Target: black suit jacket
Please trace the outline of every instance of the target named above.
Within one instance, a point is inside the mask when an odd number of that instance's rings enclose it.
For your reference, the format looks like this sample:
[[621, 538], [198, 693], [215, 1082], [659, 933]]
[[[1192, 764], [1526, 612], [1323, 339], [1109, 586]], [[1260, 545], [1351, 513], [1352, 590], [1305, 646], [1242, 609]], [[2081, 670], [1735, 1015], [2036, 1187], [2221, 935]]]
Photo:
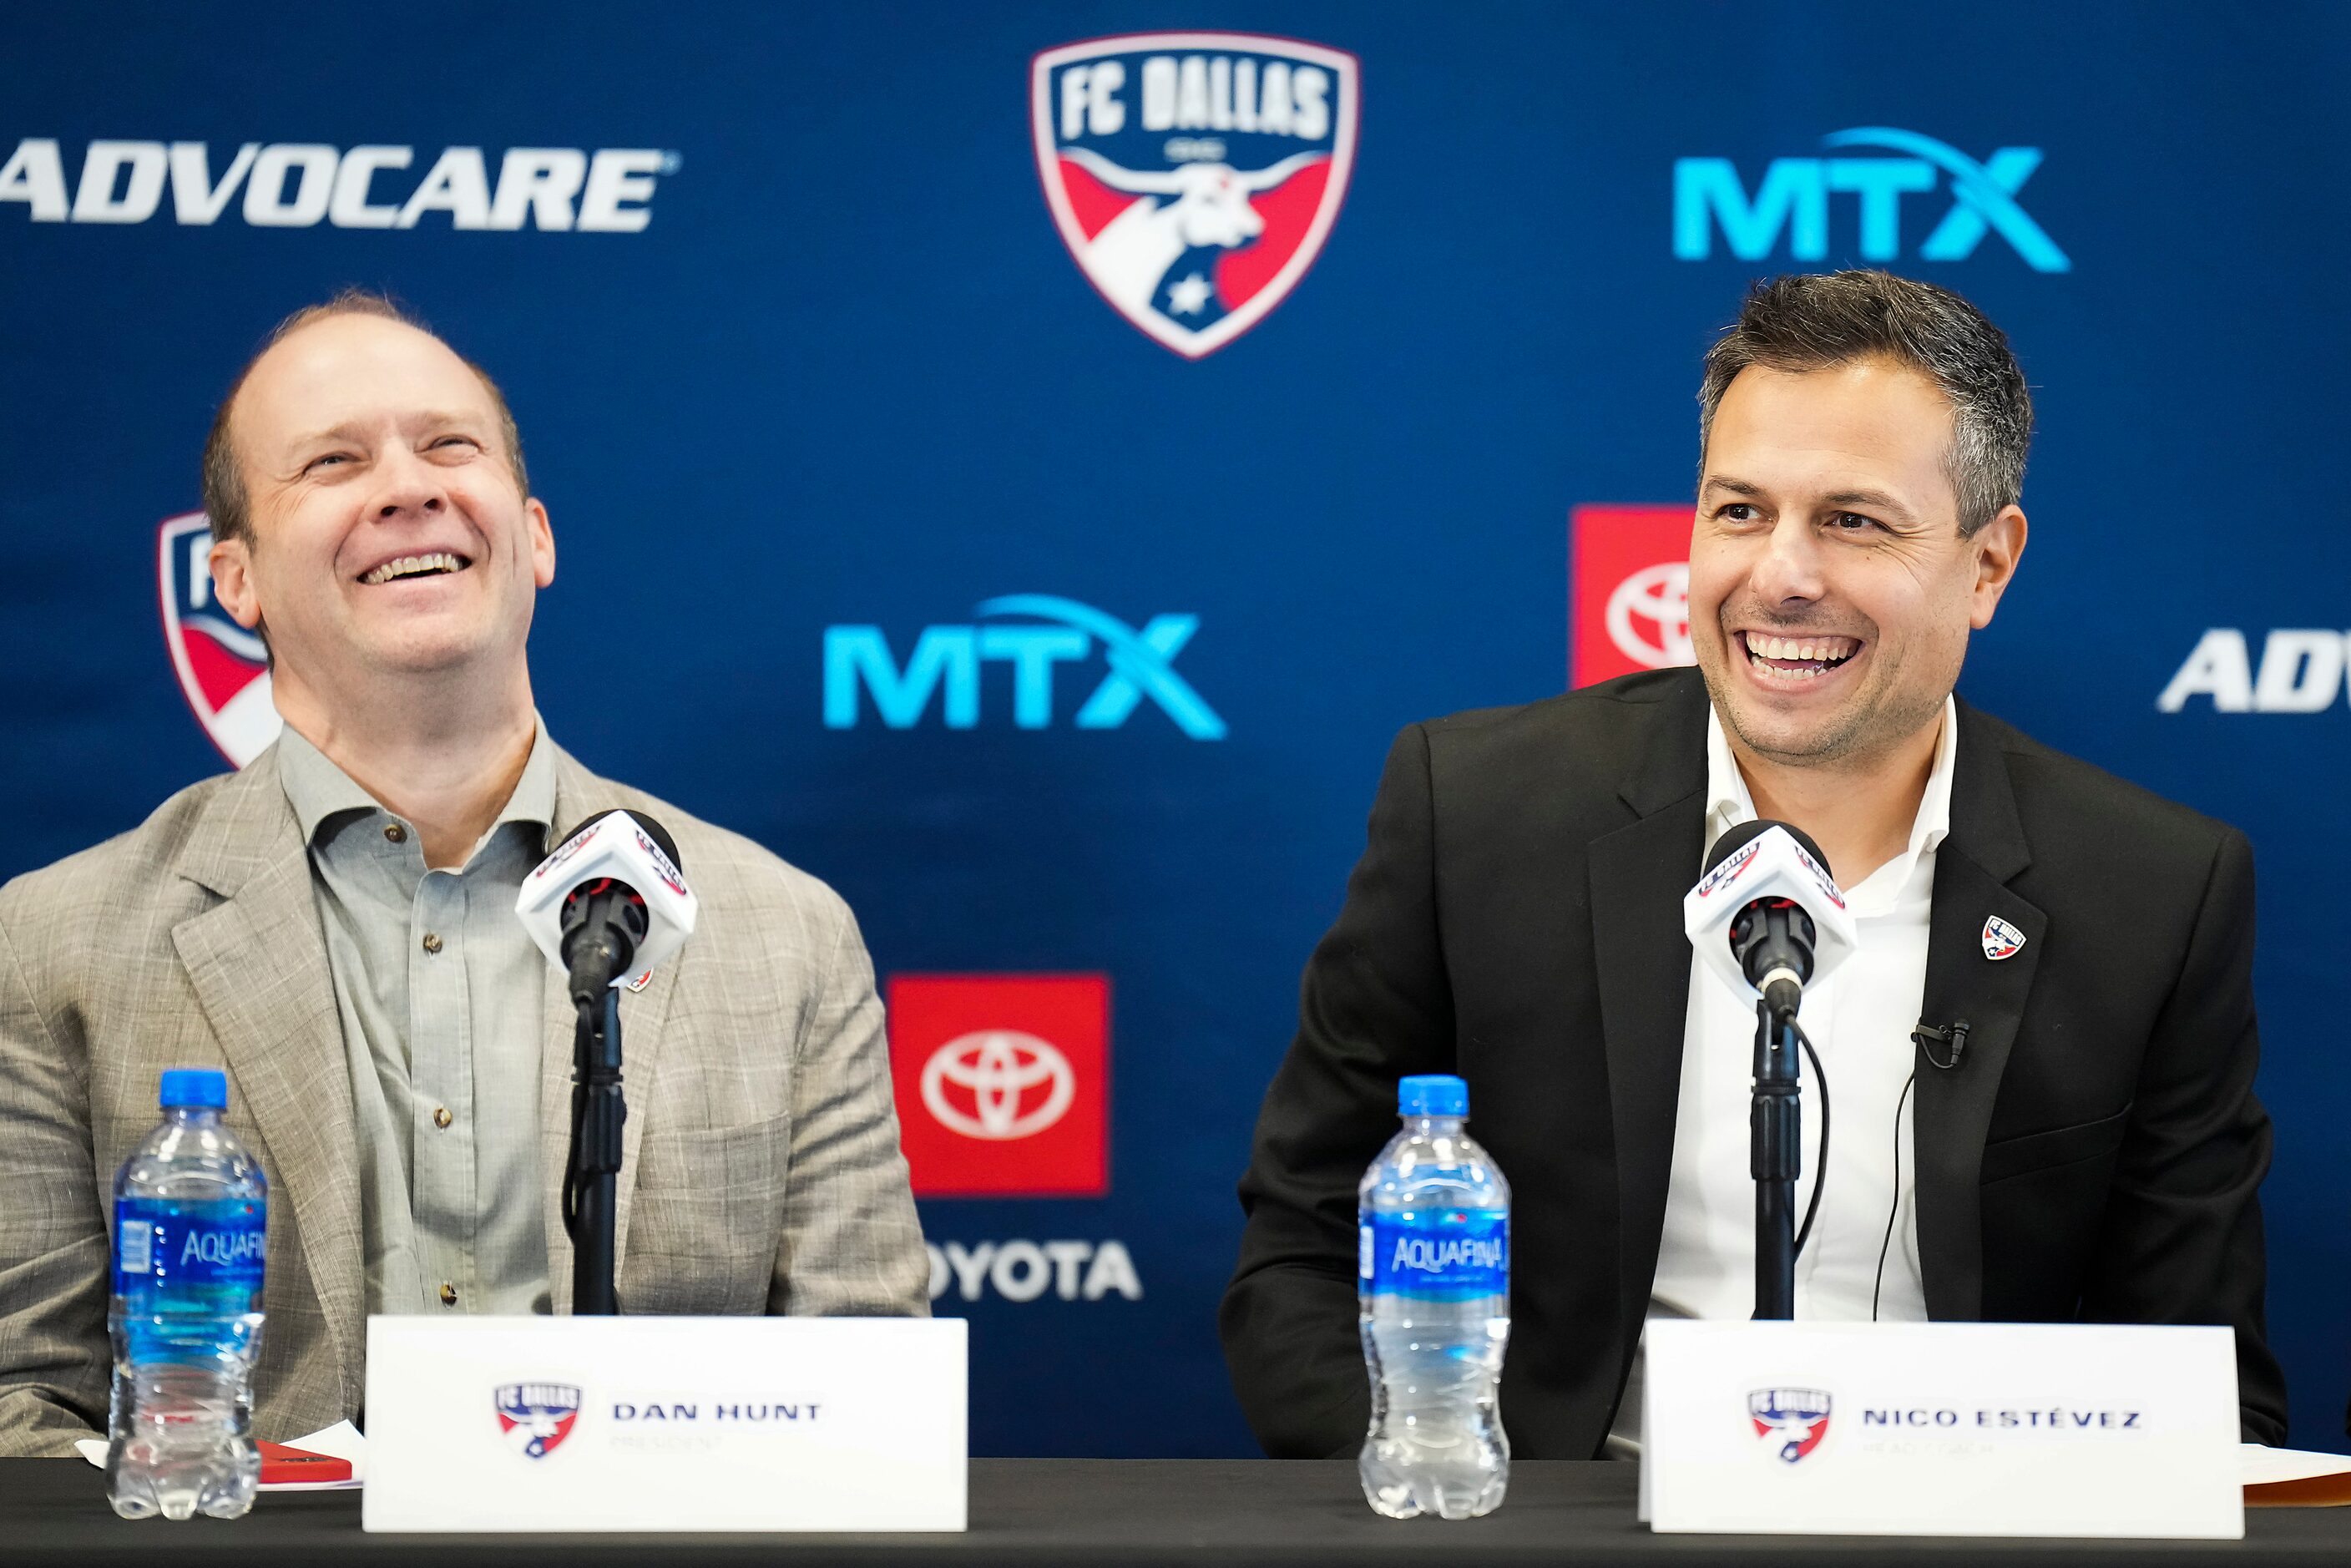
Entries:
[[[1393, 1130], [1400, 1074], [1458, 1071], [1470, 1086], [1473, 1132], [1514, 1186], [1513, 1326], [1501, 1406], [1514, 1453], [1530, 1458], [1593, 1458], [1607, 1434], [1648, 1306], [1667, 1202], [1691, 956], [1680, 909], [1704, 852], [1707, 698], [1695, 671], [1642, 674], [1524, 707], [1468, 713], [1406, 728], [1393, 747], [1343, 911], [1306, 967], [1299, 1032], [1268, 1093], [1240, 1195], [1249, 1223], [1219, 1325], [1239, 1399], [1261, 1443], [1277, 1458], [1353, 1454], [1367, 1426], [1368, 1393], [1355, 1324], [1355, 1188]], [[2043, 746], [1961, 703], [1949, 833], [1938, 852], [1922, 1017], [1974, 1026], [1958, 1071], [1918, 1066], [1915, 1093], [1917, 1232], [1927, 1305], [1932, 1319], [2229, 1324], [2236, 1330], [2244, 1436], [2274, 1444], [2284, 1437], [2283, 1378], [2264, 1341], [2264, 1251], [2256, 1190], [2270, 1164], [2271, 1124], [2253, 1094], [2258, 1046], [2252, 984], [2254, 899], [2250, 846], [2241, 833]], [[2027, 936], [2012, 957], [1988, 960], [1980, 932], [1995, 914]]]

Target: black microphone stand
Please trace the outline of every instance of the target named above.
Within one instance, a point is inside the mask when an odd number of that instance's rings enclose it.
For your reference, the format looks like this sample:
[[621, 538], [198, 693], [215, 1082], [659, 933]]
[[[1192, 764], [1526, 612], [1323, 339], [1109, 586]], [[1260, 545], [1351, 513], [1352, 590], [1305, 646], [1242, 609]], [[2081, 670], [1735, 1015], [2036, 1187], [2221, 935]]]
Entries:
[[1750, 1171], [1756, 1185], [1755, 1320], [1790, 1321], [1793, 1319], [1795, 1249], [1794, 1206], [1802, 1154], [1798, 1050], [1793, 1016], [1775, 1021], [1770, 1002], [1759, 1000], [1750, 1116]]
[[571, 1134], [564, 1192], [564, 1221], [574, 1249], [572, 1310], [575, 1315], [619, 1315], [615, 1275], [616, 1191], [622, 1158], [622, 1132], [626, 1113], [622, 1082], [622, 1039], [618, 986], [603, 987], [598, 999], [579, 1001], [575, 1042]]

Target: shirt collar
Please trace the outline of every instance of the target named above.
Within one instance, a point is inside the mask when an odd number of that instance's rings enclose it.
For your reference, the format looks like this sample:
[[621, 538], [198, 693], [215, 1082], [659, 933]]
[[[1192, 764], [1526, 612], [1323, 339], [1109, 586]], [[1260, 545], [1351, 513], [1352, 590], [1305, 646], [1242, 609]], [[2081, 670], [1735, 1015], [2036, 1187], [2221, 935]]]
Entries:
[[[1933, 763], [1905, 852], [1893, 863], [1907, 868], [1896, 881], [1907, 881], [1908, 867], [1921, 855], [1936, 850], [1949, 834], [1951, 793], [1955, 768], [1957, 727], [1955, 698], [1947, 695]], [[1723, 831], [1756, 817], [1750, 794], [1729, 747], [1719, 714], [1709, 705], [1708, 728], [1708, 847]]]
[[[295, 813], [305, 842], [317, 842], [321, 827], [350, 811], [392, 813], [291, 725], [283, 727], [277, 744], [279, 773], [286, 796]], [[554, 820], [556, 799], [554, 748], [542, 720], [535, 715], [535, 737], [524, 768], [506, 805], [490, 828], [490, 833], [510, 822], [527, 822], [546, 830]]]

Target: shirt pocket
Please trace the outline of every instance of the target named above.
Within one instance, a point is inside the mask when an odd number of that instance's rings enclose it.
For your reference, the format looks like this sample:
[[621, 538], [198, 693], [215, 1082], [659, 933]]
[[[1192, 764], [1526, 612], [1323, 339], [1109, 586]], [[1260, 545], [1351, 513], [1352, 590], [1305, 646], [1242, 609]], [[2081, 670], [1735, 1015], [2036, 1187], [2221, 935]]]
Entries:
[[756, 1314], [765, 1310], [780, 1232], [783, 1197], [778, 1178], [789, 1126], [789, 1113], [743, 1126], [668, 1131], [649, 1127], [641, 1145], [628, 1229], [628, 1249], [619, 1292], [624, 1312], [654, 1313]]
[[1980, 1180], [1984, 1185], [2111, 1155], [2118, 1149], [2126, 1132], [2131, 1107], [2127, 1106], [2112, 1115], [2096, 1120], [1987, 1143], [1984, 1150]]

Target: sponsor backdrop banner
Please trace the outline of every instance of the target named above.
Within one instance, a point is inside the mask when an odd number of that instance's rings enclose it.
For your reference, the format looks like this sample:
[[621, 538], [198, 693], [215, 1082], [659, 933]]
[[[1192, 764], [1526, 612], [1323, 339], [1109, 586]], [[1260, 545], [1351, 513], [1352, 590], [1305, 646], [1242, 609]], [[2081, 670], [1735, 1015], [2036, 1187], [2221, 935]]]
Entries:
[[1687, 655], [1683, 574], [1698, 354], [1754, 276], [1876, 263], [1962, 290], [2011, 332], [2041, 403], [2022, 580], [1970, 654], [1964, 694], [2047, 740], [2245, 828], [2259, 851], [2273, 1333], [2293, 1380], [2295, 1442], [2338, 1445], [2346, 1390], [2344, 885], [2351, 551], [2334, 497], [2347, 419], [2343, 10], [1988, 5], [1968, 14], [1857, 5], [1451, 5], [1155, 4], [411, 7], [395, 16], [312, 6], [18, 8], [0, 65], [0, 513], [13, 557], [0, 599], [23, 655], [2, 706], [0, 875], [24, 871], [134, 825], [165, 795], [268, 744], [267, 679], [203, 575], [196, 458], [223, 384], [279, 317], [348, 283], [392, 289], [507, 388], [562, 553], [533, 633], [538, 696], [554, 734], [590, 764], [750, 835], [839, 887], [857, 910], [900, 1022], [893, 1070], [943, 1312], [970, 1318], [976, 1452], [1208, 1456], [1250, 1452], [1213, 1336], [1253, 1112], [1292, 1030], [1299, 967], [1338, 905], [1386, 744], [1400, 725]]

